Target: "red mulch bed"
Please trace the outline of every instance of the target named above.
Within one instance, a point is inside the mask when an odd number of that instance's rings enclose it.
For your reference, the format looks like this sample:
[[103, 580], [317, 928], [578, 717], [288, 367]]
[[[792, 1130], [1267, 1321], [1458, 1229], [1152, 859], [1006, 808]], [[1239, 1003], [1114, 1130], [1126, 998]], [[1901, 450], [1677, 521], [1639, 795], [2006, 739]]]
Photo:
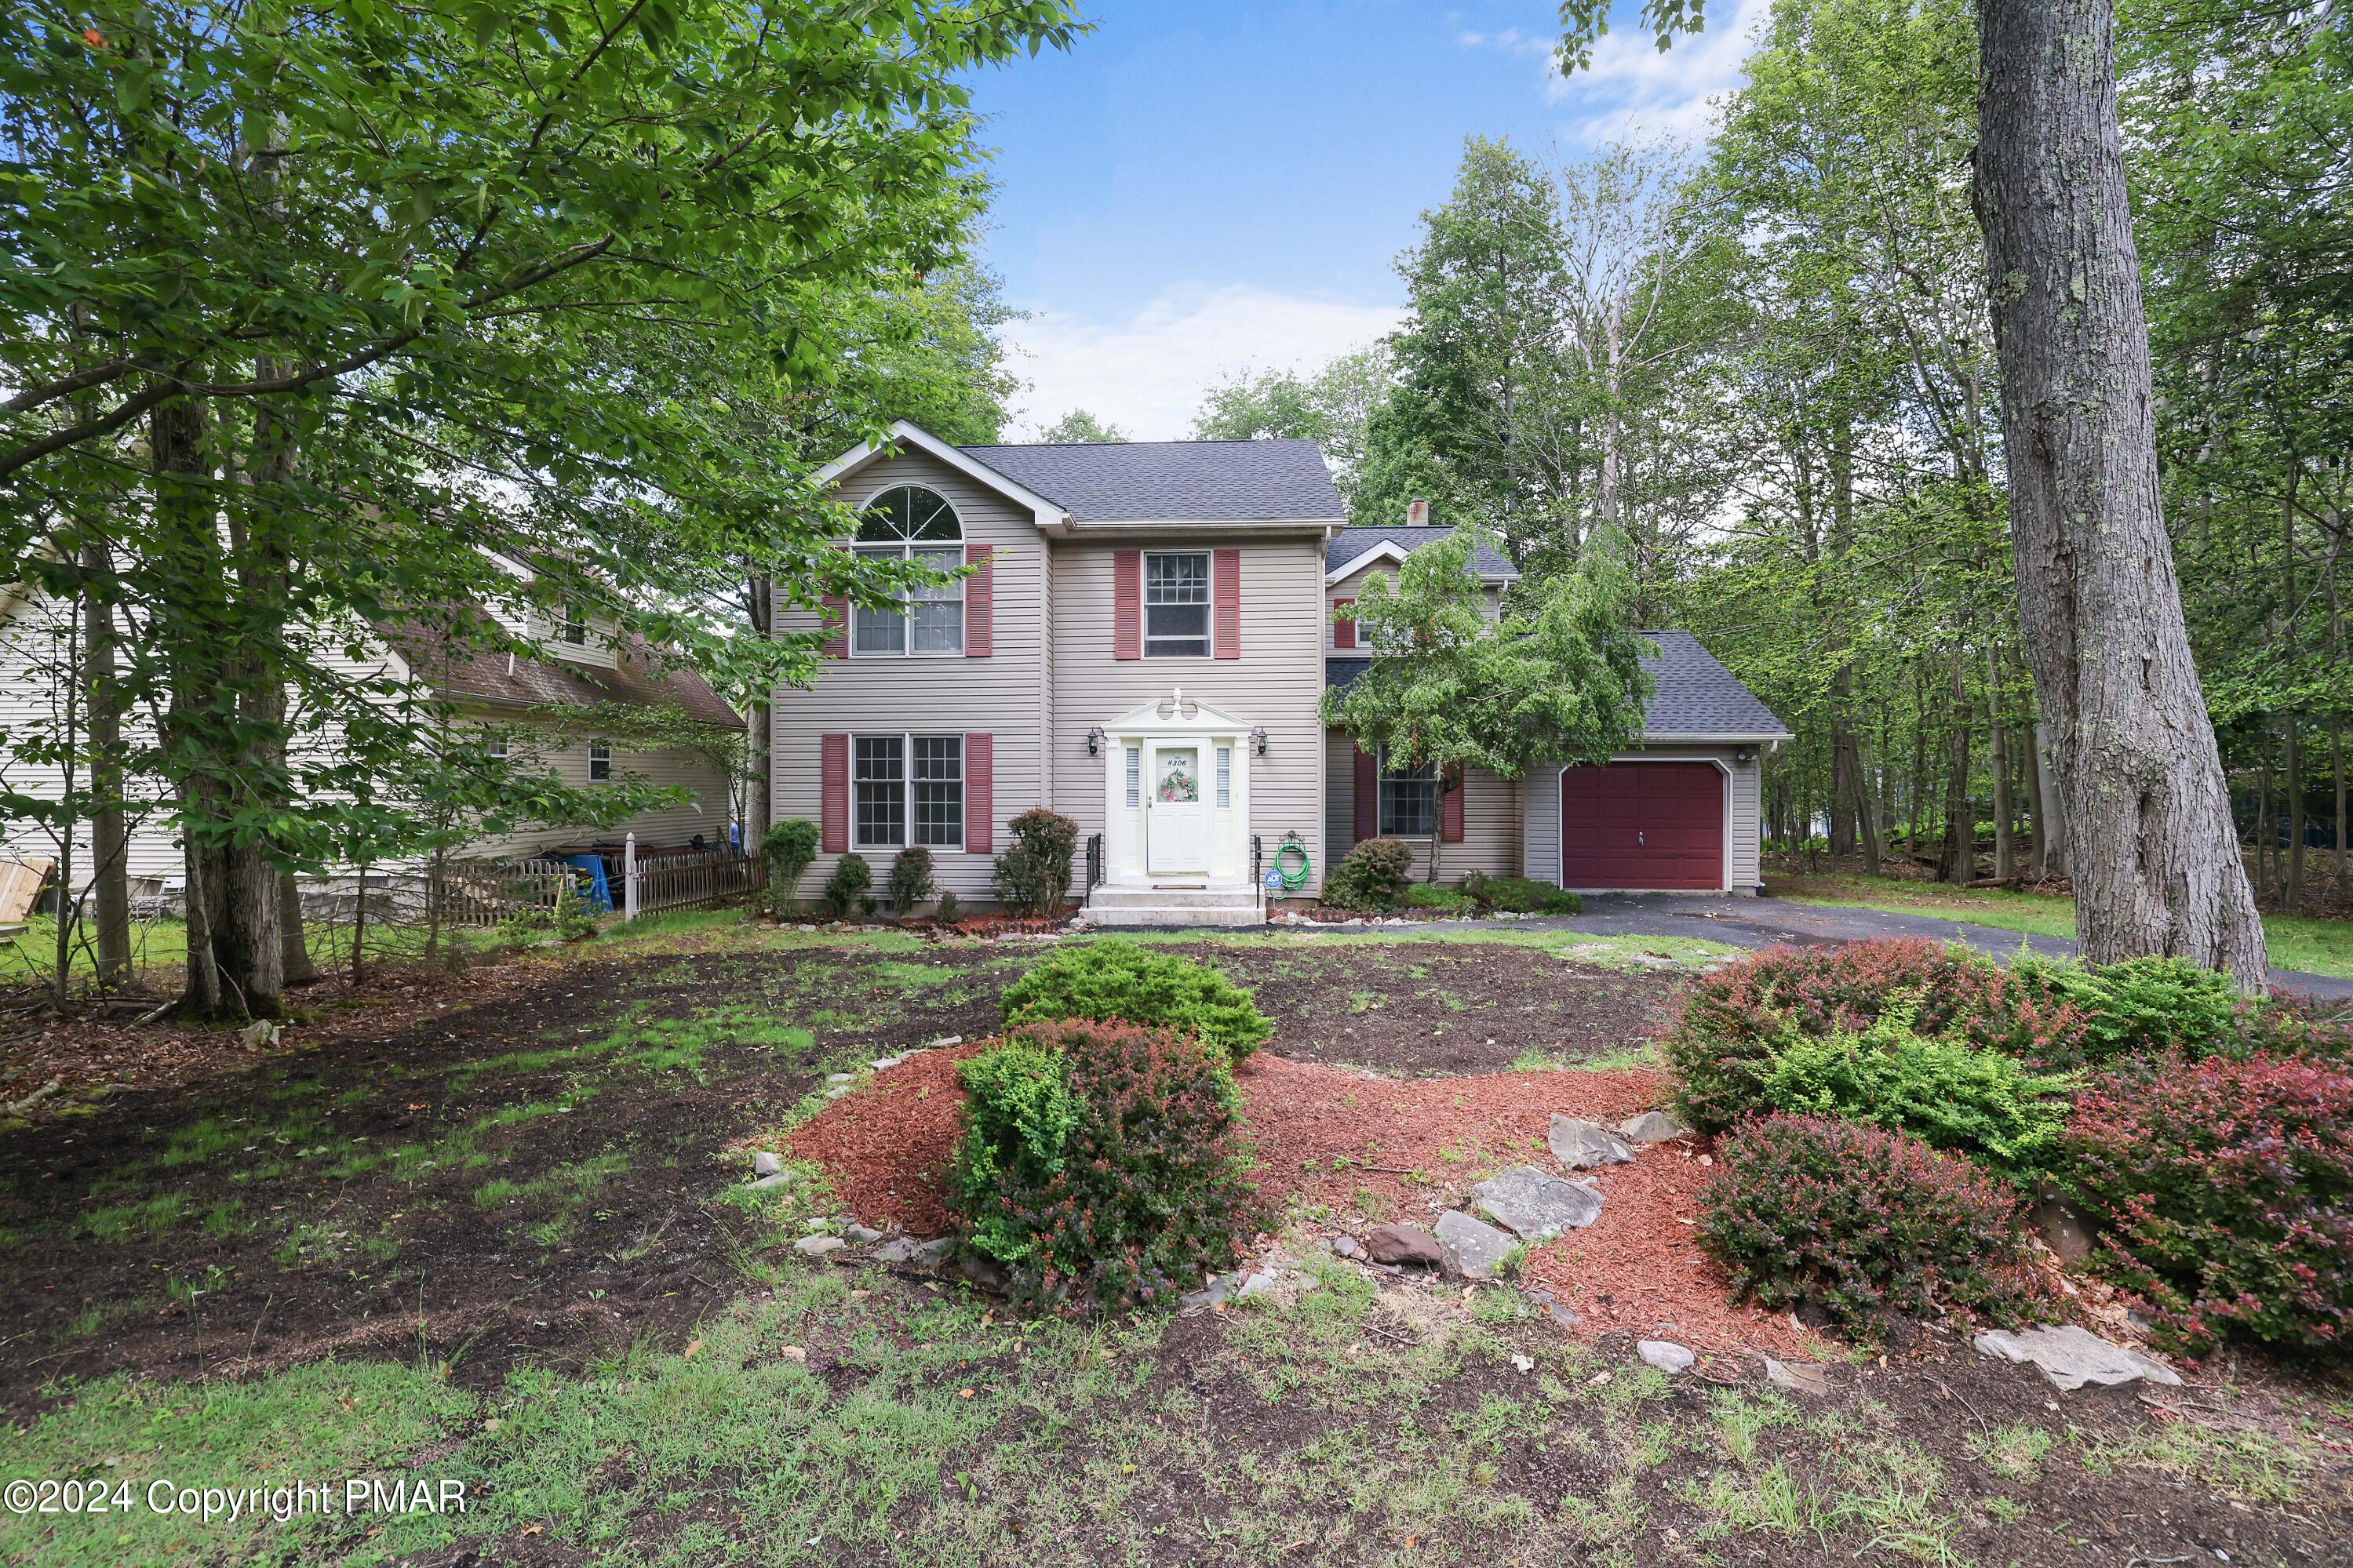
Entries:
[[[1610, 1124], [1661, 1102], [1668, 1076], [1650, 1069], [1527, 1071], [1401, 1081], [1259, 1053], [1236, 1072], [1258, 1163], [1251, 1180], [1278, 1206], [1296, 1195], [1348, 1213], [1366, 1189], [1411, 1219], [1427, 1222], [1427, 1186], [1400, 1173], [1418, 1170], [1454, 1185], [1498, 1166], [1528, 1162], [1553, 1168], [1544, 1138], [1555, 1110]], [[1808, 1344], [1789, 1320], [1726, 1303], [1723, 1271], [1698, 1251], [1692, 1235], [1698, 1190], [1710, 1173], [1683, 1144], [1645, 1149], [1632, 1165], [1598, 1173], [1607, 1202], [1601, 1220], [1531, 1251], [1525, 1274], [1578, 1313], [1584, 1337], [1623, 1331], [1720, 1351], [1751, 1347], [1798, 1355]], [[788, 1142], [793, 1157], [817, 1162], [861, 1221], [930, 1237], [954, 1228], [944, 1195], [963, 1096], [955, 1064], [987, 1047], [981, 1043], [923, 1053], [881, 1073], [797, 1130]]]

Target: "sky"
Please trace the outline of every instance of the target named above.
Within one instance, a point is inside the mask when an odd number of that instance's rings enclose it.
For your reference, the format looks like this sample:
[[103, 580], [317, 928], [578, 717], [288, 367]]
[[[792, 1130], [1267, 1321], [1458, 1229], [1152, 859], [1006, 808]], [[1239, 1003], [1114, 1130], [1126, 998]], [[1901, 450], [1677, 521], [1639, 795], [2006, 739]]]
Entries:
[[1749, 37], [1768, 0], [1708, 0], [1708, 30], [1661, 55], [1621, 0], [1620, 24], [1596, 48], [1592, 71], [1564, 80], [1549, 66], [1557, 0], [1440, 5], [1383, 0], [1097, 0], [1094, 29], [1071, 48], [979, 72], [970, 80], [998, 186], [983, 255], [1023, 319], [1005, 329], [1015, 373], [1028, 382], [1010, 436], [1026, 439], [1071, 408], [1083, 407], [1139, 439], [1183, 437], [1205, 389], [1236, 372], [1314, 366], [1392, 329], [1404, 298], [1394, 258], [1415, 240], [1419, 214], [1446, 199], [1466, 136], [1506, 137], [1535, 153], [1569, 159], [1614, 136], [1695, 138], [1705, 133], [1711, 99], [1739, 85]]

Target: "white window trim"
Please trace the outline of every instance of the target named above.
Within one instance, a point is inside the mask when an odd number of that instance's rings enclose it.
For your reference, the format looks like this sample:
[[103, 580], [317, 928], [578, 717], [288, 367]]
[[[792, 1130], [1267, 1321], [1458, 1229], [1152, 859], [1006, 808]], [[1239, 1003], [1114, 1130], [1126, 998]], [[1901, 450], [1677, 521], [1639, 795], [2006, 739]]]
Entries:
[[486, 759], [496, 762], [509, 761], [511, 749], [509, 737], [501, 732], [484, 736], [482, 751]]
[[[590, 783], [608, 783], [612, 781], [613, 760], [610, 742], [590, 742], [587, 748], [587, 776]], [[600, 763], [605, 770], [601, 778], [597, 772]]]
[[1419, 837], [1434, 838], [1442, 831], [1444, 791], [1439, 787], [1442, 783], [1442, 773], [1433, 766], [1429, 783], [1432, 784], [1430, 823], [1427, 829], [1417, 832], [1397, 831], [1394, 835], [1386, 824], [1387, 802], [1383, 793], [1385, 786], [1405, 781], [1392, 776], [1392, 771], [1387, 765], [1386, 746], [1376, 750], [1376, 833], [1382, 837]]
[[[951, 740], [955, 742], [957, 805], [955, 818], [958, 837], [954, 844], [931, 844], [919, 846], [935, 852], [960, 852], [965, 848], [964, 813], [968, 805], [970, 782], [966, 738], [964, 732], [860, 731], [849, 734], [849, 816], [851, 851], [900, 850], [917, 846], [915, 839], [915, 741], [920, 740]], [[857, 807], [859, 788], [862, 783], [855, 773], [859, 741], [893, 738], [901, 741], [902, 841], [871, 841], [861, 838]]]
[[[1141, 552], [1139, 565], [1139, 648], [1142, 658], [1187, 660], [1214, 658], [1216, 647], [1215, 552], [1204, 549], [1174, 549]], [[1152, 652], [1150, 583], [1152, 559], [1176, 556], [1194, 557], [1203, 561], [1210, 597], [1204, 604], [1205, 616], [1201, 651], [1197, 653]]]
[[[850, 541], [850, 552], [911, 560], [917, 550], [944, 551], [953, 547], [957, 553], [956, 566], [962, 567], [970, 541], [963, 526], [961, 515], [947, 497], [930, 486], [896, 479], [875, 489], [854, 509], [861, 517], [881, 497], [899, 489], [917, 489], [935, 497], [956, 524], [956, 539], [919, 541], [902, 539], [894, 543]], [[880, 659], [959, 658], [965, 657], [967, 626], [964, 623], [963, 589], [958, 585], [959, 622], [957, 646], [952, 649], [915, 649], [913, 646], [914, 618], [913, 599], [900, 600], [910, 611], [900, 616], [902, 646], [898, 651], [861, 650], [858, 645], [858, 617], [863, 607], [849, 605], [846, 642], [849, 658]]]

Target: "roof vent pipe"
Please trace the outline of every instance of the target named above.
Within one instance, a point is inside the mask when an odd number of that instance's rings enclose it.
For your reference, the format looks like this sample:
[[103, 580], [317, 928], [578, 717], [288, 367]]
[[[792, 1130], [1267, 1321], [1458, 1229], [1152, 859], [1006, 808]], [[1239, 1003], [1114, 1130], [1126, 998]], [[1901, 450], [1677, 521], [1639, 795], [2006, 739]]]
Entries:
[[1409, 501], [1407, 523], [1409, 527], [1423, 527], [1429, 524], [1430, 502], [1423, 499], [1416, 499]]

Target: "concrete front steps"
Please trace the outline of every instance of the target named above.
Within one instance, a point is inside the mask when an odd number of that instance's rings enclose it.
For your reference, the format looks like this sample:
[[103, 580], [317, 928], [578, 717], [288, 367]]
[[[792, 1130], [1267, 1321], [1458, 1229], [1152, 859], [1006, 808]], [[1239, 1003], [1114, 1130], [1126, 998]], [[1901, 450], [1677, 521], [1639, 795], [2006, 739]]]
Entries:
[[1092, 890], [1081, 912], [1092, 925], [1105, 927], [1245, 927], [1263, 925], [1266, 914], [1255, 889], [1248, 886], [1213, 886], [1171, 878], [1160, 885], [1099, 885]]

